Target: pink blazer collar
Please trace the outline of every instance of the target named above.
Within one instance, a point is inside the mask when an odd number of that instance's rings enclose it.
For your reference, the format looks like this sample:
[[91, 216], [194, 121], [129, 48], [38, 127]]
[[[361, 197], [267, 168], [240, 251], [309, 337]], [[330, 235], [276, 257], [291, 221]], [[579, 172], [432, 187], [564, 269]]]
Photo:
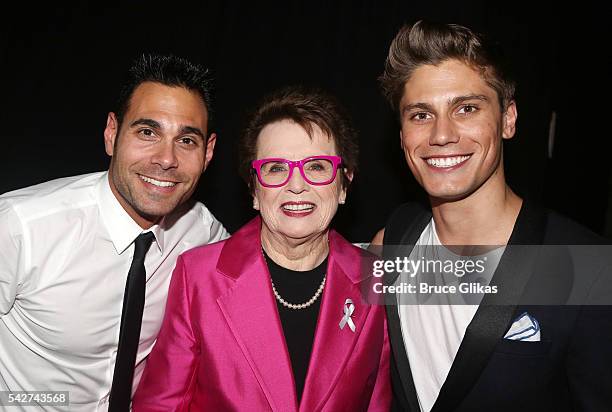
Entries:
[[[225, 275], [236, 279], [246, 272], [244, 270], [259, 261], [262, 255], [260, 234], [261, 230], [261, 219], [258, 215], [241, 228], [231, 237], [226, 242], [221, 252], [217, 265], [217, 270]], [[335, 230], [331, 229], [329, 233], [330, 255], [338, 265], [342, 268], [344, 273], [352, 283], [359, 283], [361, 280], [359, 269], [355, 270], [355, 263], [359, 261], [361, 254], [347, 241], [339, 234]]]
[[[248, 363], [257, 379], [270, 406], [275, 411], [298, 411], [297, 399], [289, 355], [287, 350], [274, 296], [271, 289], [270, 276], [261, 251], [260, 240], [261, 219], [257, 217], [243, 227], [228, 240], [222, 250], [216, 267], [219, 272], [236, 280], [234, 286], [217, 300], [218, 304]], [[359, 287], [361, 256], [360, 252], [333, 230], [329, 232], [330, 247], [326, 285], [322, 298], [310, 362], [299, 411], [319, 410], [329, 397], [347, 362], [368, 315], [370, 306], [363, 303]], [[346, 299], [351, 299], [355, 306], [352, 318], [356, 328], [354, 333], [349, 327], [339, 328]]]

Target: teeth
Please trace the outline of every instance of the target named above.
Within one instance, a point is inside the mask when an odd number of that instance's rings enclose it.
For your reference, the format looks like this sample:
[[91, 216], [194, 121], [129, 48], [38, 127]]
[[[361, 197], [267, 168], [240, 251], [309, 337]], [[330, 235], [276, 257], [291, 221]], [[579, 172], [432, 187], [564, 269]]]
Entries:
[[284, 207], [282, 208], [286, 210], [297, 211], [310, 210], [314, 208], [314, 205], [310, 204], [290, 204], [282, 206]]
[[455, 156], [457, 157], [434, 158], [429, 158], [425, 161], [430, 165], [436, 167], [445, 168], [454, 166], [463, 162], [467, 160], [471, 156]]
[[177, 184], [173, 182], [163, 181], [156, 180], [151, 178], [140, 175], [140, 178], [144, 181], [157, 186], [162, 187], [172, 187], [176, 185]]

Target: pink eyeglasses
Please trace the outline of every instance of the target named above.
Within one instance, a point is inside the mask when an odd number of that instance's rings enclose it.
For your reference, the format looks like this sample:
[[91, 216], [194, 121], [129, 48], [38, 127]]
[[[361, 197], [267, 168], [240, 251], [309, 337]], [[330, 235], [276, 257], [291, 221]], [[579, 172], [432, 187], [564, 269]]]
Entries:
[[338, 168], [342, 163], [340, 156], [323, 156], [313, 156], [297, 161], [293, 161], [281, 158], [270, 158], [260, 159], [252, 161], [252, 167], [256, 172], [258, 179], [262, 186], [271, 188], [283, 186], [289, 181], [293, 173], [294, 168], [298, 168], [302, 176], [307, 183], [320, 186], [329, 184], [334, 181]]

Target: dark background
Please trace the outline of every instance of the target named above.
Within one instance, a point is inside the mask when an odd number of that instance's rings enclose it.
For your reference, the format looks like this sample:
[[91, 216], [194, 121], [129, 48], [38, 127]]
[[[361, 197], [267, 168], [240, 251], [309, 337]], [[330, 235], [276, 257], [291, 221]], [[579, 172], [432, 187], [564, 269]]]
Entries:
[[[505, 145], [505, 164], [510, 185], [521, 195], [540, 201], [603, 234], [612, 235], [609, 146], [610, 90], [609, 24], [601, 8], [583, 2], [562, 6], [560, 2], [498, 3], [483, 1], [428, 2], [396, 1], [278, 2], [202, 1], [198, 3], [164, 2], [162, 7], [146, 1], [114, 6], [80, 2], [68, 7], [39, 6], [30, 2], [18, 3], [12, 11], [3, 10], [0, 44], [0, 65], [3, 75], [1, 129], [0, 193], [55, 178], [106, 169], [108, 165], [102, 135], [108, 111], [113, 110], [119, 86], [132, 59], [144, 52], [174, 53], [211, 67], [216, 77], [216, 127], [219, 137], [212, 165], [205, 174], [196, 195], [233, 232], [254, 215], [246, 187], [237, 174], [236, 144], [248, 112], [263, 95], [287, 84], [318, 85], [337, 95], [349, 110], [360, 133], [360, 169], [346, 203], [336, 218], [336, 227], [351, 241], [368, 241], [397, 205], [410, 199], [423, 199], [423, 193], [411, 177], [399, 146], [399, 125], [381, 96], [376, 79], [381, 72], [391, 39], [403, 23], [424, 19], [463, 24], [500, 40], [514, 63], [519, 86], [517, 96], [519, 119], [517, 136]], [[547, 153], [552, 112], [556, 113], [555, 143], [551, 159]]]

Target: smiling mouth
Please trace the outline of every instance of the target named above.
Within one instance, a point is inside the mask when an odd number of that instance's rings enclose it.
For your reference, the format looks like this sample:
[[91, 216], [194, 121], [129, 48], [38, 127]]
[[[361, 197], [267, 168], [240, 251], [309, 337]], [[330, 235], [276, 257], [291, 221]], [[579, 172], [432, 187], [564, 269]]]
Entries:
[[281, 207], [284, 211], [293, 212], [309, 212], [313, 210], [315, 206], [313, 203], [307, 202], [289, 202], [281, 205]]
[[451, 156], [441, 157], [430, 157], [425, 159], [427, 164], [435, 168], [449, 168], [454, 167], [463, 163], [468, 160], [472, 156], [470, 155]]
[[177, 183], [178, 182], [164, 181], [155, 179], [141, 175], [139, 175], [140, 179], [155, 186], [167, 188], [168, 187], [174, 187]]

